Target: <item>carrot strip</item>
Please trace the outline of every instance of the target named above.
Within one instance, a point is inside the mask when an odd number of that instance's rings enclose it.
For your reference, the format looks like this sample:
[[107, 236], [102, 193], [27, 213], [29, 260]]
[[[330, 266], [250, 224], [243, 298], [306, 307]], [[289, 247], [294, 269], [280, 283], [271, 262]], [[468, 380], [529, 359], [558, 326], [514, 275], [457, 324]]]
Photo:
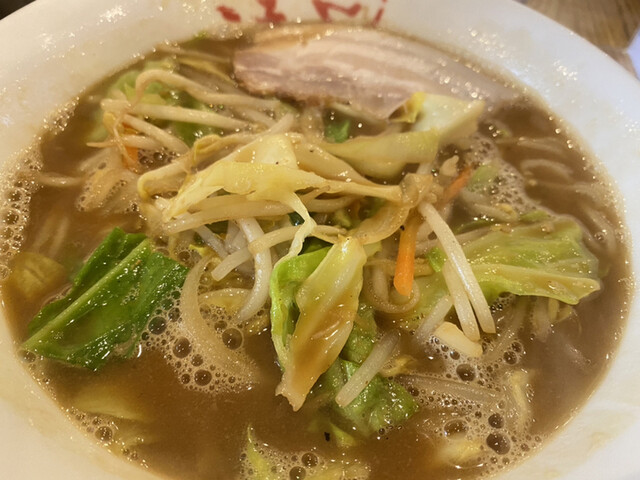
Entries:
[[138, 159], [138, 148], [129, 146], [126, 146], [125, 149], [126, 153], [123, 156], [124, 164], [126, 168], [138, 174], [142, 169]]
[[396, 266], [393, 283], [397, 292], [404, 296], [410, 296], [413, 285], [415, 265], [415, 254], [417, 234], [420, 224], [420, 218], [417, 216], [412, 216], [405, 224], [400, 233]]
[[361, 202], [359, 201], [355, 201], [349, 205], [348, 210], [349, 213], [352, 218], [357, 219], [359, 218], [359, 216], [361, 208]]
[[471, 166], [467, 165], [453, 181], [453, 182], [446, 187], [443, 192], [442, 196], [438, 202], [438, 208], [442, 207], [452, 201], [468, 183], [471, 178], [473, 170]]

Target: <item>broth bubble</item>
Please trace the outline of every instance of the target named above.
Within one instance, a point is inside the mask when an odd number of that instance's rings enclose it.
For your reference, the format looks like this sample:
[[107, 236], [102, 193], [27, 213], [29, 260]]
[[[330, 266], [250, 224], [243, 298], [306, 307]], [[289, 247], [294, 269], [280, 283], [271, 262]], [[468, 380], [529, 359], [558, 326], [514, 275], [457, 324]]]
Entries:
[[243, 339], [242, 333], [238, 329], [234, 328], [229, 328], [224, 331], [222, 335], [222, 339], [225, 345], [230, 349], [234, 350], [238, 348], [242, 345]]
[[504, 424], [504, 418], [499, 414], [496, 413], [489, 416], [488, 421], [489, 425], [494, 428], [498, 429], [503, 428]]
[[444, 429], [445, 435], [450, 436], [458, 434], [466, 433], [468, 429], [466, 423], [462, 420], [452, 420], [445, 425]]
[[508, 453], [510, 449], [510, 443], [509, 439], [505, 436], [501, 434], [497, 433], [491, 433], [487, 436], [486, 443], [492, 450], [501, 455], [504, 455]]
[[289, 478], [292, 480], [301, 480], [305, 478], [306, 476], [306, 472], [304, 468], [299, 466], [292, 467], [289, 473]]
[[113, 437], [113, 432], [111, 428], [107, 426], [99, 426], [95, 431], [95, 435], [98, 440], [102, 442], [107, 443], [111, 441]]
[[467, 364], [461, 364], [456, 368], [456, 372], [460, 379], [464, 381], [473, 381], [476, 376], [475, 369], [471, 365]]
[[311, 468], [316, 466], [318, 463], [318, 456], [311, 452], [308, 452], [303, 455], [301, 459], [303, 464], [307, 467]]
[[177, 340], [174, 345], [173, 352], [176, 357], [181, 358], [188, 356], [191, 351], [191, 344], [187, 338], [182, 337]]
[[166, 323], [163, 317], [154, 317], [149, 323], [148, 328], [149, 332], [156, 335], [160, 334], [165, 331], [166, 327]]
[[204, 386], [210, 383], [212, 379], [212, 375], [209, 371], [205, 370], [199, 370], [195, 372], [194, 376], [194, 380], [197, 385]]

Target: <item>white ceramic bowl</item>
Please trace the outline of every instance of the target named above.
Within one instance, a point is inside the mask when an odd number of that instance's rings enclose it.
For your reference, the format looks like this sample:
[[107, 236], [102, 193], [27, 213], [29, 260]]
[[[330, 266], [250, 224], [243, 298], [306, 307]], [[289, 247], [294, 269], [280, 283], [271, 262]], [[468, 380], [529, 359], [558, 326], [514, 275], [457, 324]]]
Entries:
[[[627, 219], [633, 239], [633, 270], [638, 272], [638, 251], [640, 235], [640, 191], [636, 175], [640, 158], [640, 84], [611, 59], [565, 29], [511, 0], [365, 0], [356, 17], [373, 19], [381, 11], [380, 24], [458, 50], [465, 51], [497, 71], [517, 77], [524, 86], [539, 95], [608, 169], [621, 191], [627, 208]], [[285, 14], [288, 20], [319, 18], [311, 0], [229, 0], [221, 2], [200, 0], [39, 0], [0, 22], [0, 162], [15, 155], [32, 142], [49, 114], [106, 74], [111, 73], [163, 40], [182, 40], [203, 29], [214, 28], [225, 22], [217, 7], [221, 3], [233, 8], [246, 21], [257, 21], [270, 11]], [[634, 303], [619, 352], [604, 382], [575, 418], [537, 454], [503, 477], [507, 479], [640, 479], [640, 457], [635, 451], [640, 442], [640, 331], [638, 306]], [[150, 478], [149, 474], [103, 450], [73, 426], [23, 369], [13, 354], [15, 347], [4, 322], [0, 321], [0, 462], [3, 478], [91, 479]], [[335, 21], [346, 17], [335, 9], [329, 13]], [[339, 4], [351, 7], [357, 0], [334, 0]]]

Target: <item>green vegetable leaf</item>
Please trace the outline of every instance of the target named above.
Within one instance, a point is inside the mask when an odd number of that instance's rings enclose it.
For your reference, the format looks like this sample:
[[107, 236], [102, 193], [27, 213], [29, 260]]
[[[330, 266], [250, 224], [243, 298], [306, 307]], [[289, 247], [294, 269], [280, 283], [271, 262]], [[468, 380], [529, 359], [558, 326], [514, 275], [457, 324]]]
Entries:
[[98, 415], [102, 415], [132, 422], [153, 422], [154, 417], [149, 410], [149, 405], [145, 402], [140, 402], [137, 392], [123, 381], [114, 383], [106, 382], [100, 377], [93, 377], [82, 383], [74, 394], [71, 403], [75, 408], [83, 412]]
[[439, 247], [432, 247], [426, 254], [426, 258], [430, 265], [432, 269], [436, 272], [440, 272], [442, 269], [446, 260], [446, 255], [443, 250]]
[[[281, 461], [285, 457], [302, 459], [304, 452], [298, 452], [293, 457], [290, 452], [285, 453], [257, 439], [253, 428], [249, 427], [247, 434], [247, 441], [242, 461], [248, 474], [247, 478], [258, 480], [288, 480], [292, 477], [290, 467]], [[349, 478], [368, 478], [368, 468], [356, 459], [342, 454], [339, 459], [332, 459], [319, 456], [317, 464], [312, 466], [300, 464], [303, 469], [305, 479], [312, 480], [341, 480]]]
[[[334, 427], [341, 431], [351, 432], [356, 427], [360, 436], [365, 437], [385, 426], [400, 424], [417, 410], [417, 404], [404, 388], [392, 380], [385, 379], [378, 375], [353, 403], [345, 409], [339, 407], [333, 400], [338, 391], [369, 354], [375, 343], [377, 330], [372, 307], [359, 303], [352, 328], [338, 359], [334, 361], [325, 373], [320, 377], [313, 390], [314, 397], [324, 397], [331, 400], [326, 409], [332, 412], [330, 416], [337, 417], [342, 425], [336, 425], [329, 421], [326, 428], [332, 431]], [[271, 315], [271, 328], [272, 338], [280, 365], [285, 369], [295, 361], [290, 349], [292, 337], [294, 333], [300, 312], [298, 304], [299, 292], [305, 280], [318, 270], [321, 263], [328, 256], [329, 248], [322, 249], [299, 255], [278, 264], [272, 274], [270, 287], [272, 300]], [[335, 277], [328, 275], [317, 275], [321, 289], [335, 289]], [[336, 268], [345, 268], [344, 264], [337, 263]], [[323, 318], [331, 318], [324, 310]]]
[[210, 224], [206, 225], [208, 229], [217, 234], [223, 234], [227, 232], [228, 228], [228, 221], [223, 221], [217, 222]]
[[494, 300], [501, 292], [509, 292], [518, 295], [526, 295], [550, 297], [572, 305], [577, 304], [580, 299], [601, 288], [598, 276], [598, 261], [582, 243], [582, 229], [573, 221], [566, 218], [559, 218], [554, 221], [520, 225], [509, 232], [494, 230], [465, 246], [464, 251], [487, 299]]
[[260, 444], [255, 437], [253, 429], [249, 426], [247, 433], [247, 444], [245, 450], [245, 461], [250, 467], [251, 472], [249, 478], [263, 480], [284, 480], [284, 475], [278, 473], [278, 466], [273, 459], [267, 458], [269, 457], [260, 451], [265, 449], [265, 446]]
[[210, 126], [195, 124], [197, 123], [176, 122], [172, 122], [172, 129], [175, 134], [190, 147], [198, 140], [208, 135], [220, 133], [220, 130]]
[[[182, 140], [191, 147], [198, 140], [208, 135], [215, 134], [221, 134], [221, 130], [215, 127], [189, 122], [181, 122], [176, 121], [171, 122], [170, 129]], [[184, 92], [180, 92], [178, 105], [197, 110], [210, 112], [214, 110], [209, 106], [197, 100]]]
[[351, 121], [349, 119], [345, 119], [342, 121], [331, 121], [326, 124], [324, 133], [326, 138], [335, 143], [341, 143], [345, 141], [349, 138], [349, 133], [351, 125]]
[[496, 180], [500, 173], [500, 168], [492, 163], [487, 163], [481, 165], [475, 169], [466, 188], [472, 191], [483, 192], [488, 190]]
[[437, 132], [433, 131], [419, 131], [395, 133], [379, 136], [359, 136], [341, 143], [335, 143], [323, 142], [320, 146], [328, 152], [346, 161], [361, 174], [382, 179], [393, 179], [399, 175], [407, 164], [428, 162], [434, 159], [438, 149], [439, 138]]
[[[404, 387], [392, 380], [376, 375], [362, 392], [347, 407], [341, 408], [336, 405], [332, 409], [338, 416], [347, 421], [349, 426], [364, 437], [372, 435], [382, 429], [402, 424], [418, 410], [418, 405], [415, 400]], [[325, 379], [336, 392], [343, 386], [359, 367], [357, 363], [339, 359], [327, 372]]]
[[[365, 389], [347, 407], [341, 408], [333, 400], [339, 391], [365, 360], [373, 348], [377, 335], [377, 329], [373, 314], [373, 308], [366, 304], [361, 304], [354, 327], [338, 359], [320, 378], [313, 392], [313, 396], [330, 398], [331, 400], [325, 409], [327, 429], [335, 433], [343, 431], [360, 438], [366, 438], [381, 429], [402, 424], [418, 410], [418, 404], [405, 388], [393, 380], [384, 378], [380, 375], [376, 375]], [[340, 443], [342, 435], [335, 438]]]
[[413, 126], [413, 131], [436, 131], [440, 140], [440, 145], [444, 145], [456, 140], [473, 134], [477, 129], [478, 119], [484, 109], [485, 101], [475, 100], [470, 102], [453, 97], [433, 94], [425, 94], [421, 114]]
[[[351, 432], [355, 427], [362, 438], [381, 428], [399, 424], [417, 411], [417, 405], [411, 396], [401, 385], [377, 375], [365, 390], [345, 409], [339, 407], [332, 399], [368, 356], [375, 342], [377, 330], [372, 307], [359, 303], [352, 328], [339, 356], [321, 377], [313, 390], [313, 396], [325, 396], [331, 400], [329, 408], [345, 427], [329, 423], [327, 428]], [[306, 305], [299, 294], [304, 282], [315, 273], [319, 272], [311, 282], [317, 282], [318, 288], [330, 291], [340, 287], [334, 271], [332, 275], [320, 268], [320, 264], [329, 256], [329, 247], [291, 258], [277, 265], [271, 277], [271, 336], [280, 365], [285, 371], [297, 361], [302, 361], [291, 351], [291, 341], [295, 331], [301, 307]], [[345, 262], [354, 262], [357, 255], [351, 255], [347, 249], [347, 255], [343, 255], [340, 261], [333, 263], [333, 270], [347, 269]], [[332, 318], [326, 309], [322, 311], [322, 318]], [[359, 287], [357, 292], [352, 292], [356, 301], [359, 294]]]
[[356, 227], [357, 219], [353, 218], [345, 208], [340, 208], [332, 213], [329, 222], [333, 225], [342, 227], [346, 229], [350, 229]]
[[419, 116], [423, 110], [423, 106], [425, 102], [426, 94], [422, 92], [416, 92], [400, 107], [394, 112], [390, 118], [391, 123], [392, 122], [415, 123]]
[[347, 340], [346, 344], [341, 352], [340, 357], [346, 360], [359, 364], [363, 363], [371, 351], [376, 341], [377, 327], [374, 317], [374, 308], [365, 303], [360, 303], [358, 310], [358, 314], [352, 331]]
[[306, 237], [301, 252], [302, 254], [309, 253], [331, 246], [331, 244], [315, 237]]
[[[525, 223], [511, 227], [506, 231], [499, 229], [491, 230], [486, 234], [463, 245], [463, 250], [487, 300], [492, 303], [501, 293], [507, 292], [518, 295], [539, 296], [552, 298], [574, 306], [582, 298], [600, 289], [598, 274], [598, 260], [586, 247], [582, 241], [582, 229], [572, 220], [566, 217], [548, 218], [545, 222]], [[421, 300], [409, 318], [428, 313], [435, 304], [446, 292], [446, 286], [440, 273], [416, 279], [421, 289]]]
[[283, 377], [276, 391], [287, 398], [296, 411], [301, 407], [307, 395], [321, 374], [326, 371], [335, 360], [344, 346], [353, 326], [358, 307], [358, 301], [363, 281], [363, 268], [366, 261], [366, 253], [358, 240], [352, 237], [347, 237], [332, 246], [315, 269], [299, 286], [295, 294], [295, 301], [299, 314], [292, 334], [285, 338], [286, 352], [284, 357], [279, 356], [280, 364], [284, 370]]
[[549, 219], [550, 217], [549, 213], [543, 210], [536, 209], [538, 210], [533, 210], [528, 212], [521, 215], [519, 221], [526, 223], [532, 223], [541, 222]]
[[94, 252], [74, 279], [71, 290], [65, 297], [44, 307], [29, 325], [29, 337], [22, 346], [26, 350], [69, 363], [93, 369], [101, 368], [110, 358], [127, 357], [132, 354], [149, 317], [159, 308], [165, 307], [171, 300], [171, 294], [182, 285], [186, 276], [186, 268], [153, 250], [149, 240], [141, 234], [127, 234], [116, 227]]
[[[145, 62], [142, 69], [129, 69], [116, 78], [106, 89], [106, 96], [114, 98], [119, 98], [124, 94], [128, 101], [132, 101], [136, 98], [135, 87], [135, 83], [139, 74], [146, 70], [153, 69], [174, 70], [176, 66], [175, 61], [168, 57], [161, 60], [149, 61]], [[176, 105], [180, 103], [182, 98], [191, 96], [172, 89], [159, 82], [152, 82], [145, 90], [144, 94], [141, 101], [145, 103], [158, 104]], [[103, 123], [103, 113], [101, 109], [97, 109], [93, 117], [93, 125], [87, 135], [87, 140], [91, 142], [100, 142], [107, 138], [108, 133]]]
[[6, 283], [12, 290], [20, 295], [25, 301], [32, 302], [51, 292], [56, 288], [62, 286], [67, 276], [67, 271], [61, 264], [50, 258], [34, 252], [22, 252], [14, 258], [11, 274], [9, 276]]
[[[119, 91], [125, 94], [128, 100], [132, 101], [136, 99], [135, 84], [138, 76], [144, 71], [157, 69], [173, 71], [176, 67], [175, 61], [170, 58], [166, 58], [158, 61], [146, 61], [142, 69], [131, 69], [126, 71], [117, 78], [108, 88], [107, 95], [113, 97], [118, 95], [115, 93]], [[180, 103], [180, 92], [170, 88], [159, 82], [152, 82], [147, 87], [141, 100], [143, 103], [158, 104], [176, 105]]]
[[300, 225], [304, 223], [304, 220], [301, 215], [296, 212], [292, 212], [288, 214], [291, 224], [295, 226]]
[[298, 308], [295, 302], [295, 296], [302, 283], [317, 267], [327, 254], [329, 247], [319, 249], [299, 255], [278, 263], [272, 273], [270, 281], [271, 309], [270, 313], [271, 319], [271, 334], [277, 357], [282, 369], [289, 363], [288, 356], [288, 345], [290, 337], [293, 333], [299, 312]]
[[359, 439], [344, 429], [339, 427], [325, 415], [316, 415], [312, 420], [309, 426], [309, 431], [318, 434], [322, 434], [326, 440], [331, 442], [341, 449], [345, 449], [356, 446], [360, 443]]

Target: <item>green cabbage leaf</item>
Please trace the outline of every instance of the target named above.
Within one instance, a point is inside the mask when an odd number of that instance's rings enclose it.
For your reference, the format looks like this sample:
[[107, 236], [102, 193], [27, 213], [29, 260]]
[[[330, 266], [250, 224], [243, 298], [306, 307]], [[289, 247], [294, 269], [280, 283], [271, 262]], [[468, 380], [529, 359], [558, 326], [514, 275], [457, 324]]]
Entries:
[[335, 120], [328, 122], [325, 126], [324, 134], [326, 138], [334, 143], [341, 143], [345, 141], [349, 138], [349, 134], [351, 126], [351, 122], [349, 119], [345, 119], [341, 121], [335, 121]]
[[[247, 440], [242, 461], [248, 474], [248, 478], [258, 480], [288, 480], [292, 477], [290, 467], [281, 460], [285, 455], [290, 456], [265, 443], [258, 440], [253, 429], [248, 427]], [[312, 466], [305, 465], [301, 462], [302, 452], [296, 456], [300, 463], [299, 467], [304, 474], [304, 478], [308, 480], [341, 480], [351, 478], [366, 478], [368, 473], [367, 467], [356, 459], [344, 455], [338, 460], [324, 458], [319, 456], [317, 464]]]
[[290, 363], [289, 356], [289, 344], [290, 338], [293, 334], [299, 313], [298, 307], [295, 301], [295, 296], [302, 283], [308, 278], [326, 256], [330, 248], [328, 247], [299, 255], [278, 263], [272, 273], [270, 281], [271, 308], [270, 312], [271, 322], [271, 335], [278, 361], [283, 369]]
[[[348, 237], [333, 245], [309, 275], [296, 288], [295, 283], [304, 269], [309, 270], [315, 260], [325, 249], [300, 256], [310, 255], [314, 257], [303, 263], [293, 263], [294, 269], [289, 268], [289, 263], [294, 261], [296, 257], [280, 262], [272, 274], [271, 288], [272, 294], [272, 335], [279, 362], [284, 371], [282, 379], [276, 391], [286, 397], [296, 411], [300, 408], [309, 392], [321, 374], [329, 368], [339, 355], [349, 336], [357, 313], [363, 278], [363, 268], [367, 258], [363, 247], [356, 239]], [[291, 315], [293, 300], [298, 313], [291, 333]], [[283, 301], [283, 292], [287, 294]]]
[[377, 336], [377, 328], [373, 315], [373, 308], [361, 303], [354, 327], [340, 356], [320, 378], [313, 391], [314, 397], [331, 399], [323, 409], [325, 415], [321, 422], [322, 428], [332, 433], [335, 441], [349, 446], [357, 443], [357, 438], [366, 438], [383, 429], [402, 424], [419, 409], [417, 402], [402, 385], [393, 380], [377, 374], [356, 398], [347, 407], [341, 407], [333, 400], [339, 391], [369, 355], [375, 344]]
[[437, 132], [433, 131], [415, 131], [411, 132], [392, 133], [379, 136], [359, 136], [340, 143], [323, 142], [319, 146], [326, 151], [346, 161], [361, 174], [380, 179], [389, 180], [396, 178], [408, 164], [430, 162], [434, 160], [438, 150], [439, 140]]
[[580, 299], [600, 289], [600, 281], [598, 277], [598, 260], [586, 247], [582, 241], [582, 230], [574, 221], [567, 218], [558, 218], [554, 220], [539, 223], [518, 225], [511, 231], [494, 230], [464, 246], [463, 249], [487, 299], [495, 299], [500, 293], [507, 292], [514, 294], [549, 297], [575, 306]]
[[12, 291], [19, 295], [22, 300], [29, 302], [33, 302], [47, 294], [52, 292], [57, 288], [64, 284], [67, 279], [67, 272], [64, 266], [52, 259], [44, 255], [34, 252], [20, 252], [13, 260], [11, 273], [8, 278], [6, 284]]
[[153, 250], [151, 243], [143, 234], [127, 234], [117, 227], [97, 248], [75, 277], [71, 288], [66, 296], [45, 306], [29, 324], [29, 337], [21, 346], [26, 350], [68, 363], [97, 370], [112, 358], [125, 358], [131, 356], [149, 319], [157, 309], [165, 308], [171, 301], [171, 295], [182, 286], [187, 272], [185, 267]]
[[485, 102], [480, 100], [466, 101], [454, 97], [434, 94], [424, 94], [421, 111], [412, 127], [412, 131], [431, 131], [437, 133], [441, 146], [461, 138], [468, 137], [477, 131], [478, 119], [484, 110]]
[[[552, 298], [574, 306], [583, 298], [600, 289], [601, 285], [598, 274], [598, 260], [586, 247], [582, 240], [582, 230], [576, 222], [566, 217], [548, 218], [543, 221], [491, 229], [484, 235], [463, 244], [463, 250], [486, 298], [491, 304], [502, 292], [525, 296], [538, 296]], [[421, 289], [421, 300], [411, 316], [428, 313], [442, 296], [447, 294], [446, 286], [440, 273], [415, 279]]]

